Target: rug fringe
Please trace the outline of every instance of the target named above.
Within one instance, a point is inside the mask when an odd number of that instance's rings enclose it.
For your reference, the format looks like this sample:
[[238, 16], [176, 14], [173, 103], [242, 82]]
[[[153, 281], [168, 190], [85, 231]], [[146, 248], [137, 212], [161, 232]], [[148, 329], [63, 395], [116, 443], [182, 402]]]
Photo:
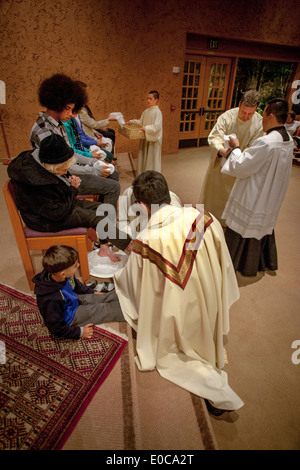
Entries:
[[34, 299], [36, 299], [36, 296], [30, 293], [26, 292], [20, 290], [15, 287], [13, 287], [4, 283], [1, 281], [0, 280], [0, 285], [4, 286], [15, 291], [20, 293], [24, 295], [26, 295]]

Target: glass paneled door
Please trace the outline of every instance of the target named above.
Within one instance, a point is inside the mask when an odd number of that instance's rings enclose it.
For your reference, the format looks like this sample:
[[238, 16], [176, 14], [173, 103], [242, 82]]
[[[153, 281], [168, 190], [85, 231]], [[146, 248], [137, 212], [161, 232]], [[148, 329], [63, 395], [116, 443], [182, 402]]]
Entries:
[[198, 146], [201, 140], [207, 138], [217, 119], [226, 109], [226, 104], [229, 81], [231, 69], [231, 58], [197, 56], [187, 55], [184, 67], [182, 91], [181, 104], [180, 129], [180, 141], [190, 141], [193, 146]]

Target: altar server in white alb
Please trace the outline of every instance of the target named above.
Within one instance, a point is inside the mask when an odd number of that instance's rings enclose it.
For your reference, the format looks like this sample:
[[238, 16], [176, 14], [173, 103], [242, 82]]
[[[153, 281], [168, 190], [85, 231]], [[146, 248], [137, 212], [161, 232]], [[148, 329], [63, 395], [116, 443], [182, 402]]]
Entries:
[[142, 126], [141, 130], [145, 132], [145, 139], [141, 139], [138, 153], [137, 170], [137, 175], [147, 170], [153, 170], [161, 172], [161, 154], [163, 130], [162, 128], [163, 124], [162, 113], [158, 106], [159, 98], [159, 93], [156, 91], [150, 91], [147, 97], [148, 108], [144, 110], [139, 120], [130, 120], [128, 124], [135, 123]]
[[240, 297], [235, 274], [220, 223], [209, 214], [192, 207], [179, 207], [171, 204], [171, 198], [167, 183], [162, 174], [154, 171], [147, 171], [137, 177], [133, 183], [134, 196], [149, 218], [148, 224], [137, 236], [133, 243], [132, 251], [125, 267], [115, 274], [115, 287], [125, 319], [137, 333], [136, 342], [136, 365], [142, 371], [157, 370], [161, 376], [189, 391], [208, 400], [216, 408], [227, 410], [239, 409], [244, 403], [229, 386], [226, 373], [221, 370], [224, 366], [223, 335], [229, 333], [229, 307]]
[[236, 180], [223, 214], [227, 224], [226, 235], [226, 240], [235, 269], [245, 276], [255, 276], [259, 271], [274, 270], [278, 269], [277, 252], [274, 231], [280, 208], [287, 190], [291, 173], [293, 154], [293, 140], [284, 126], [288, 111], [288, 104], [285, 100], [276, 98], [267, 102], [263, 115], [263, 127], [266, 135], [255, 140], [251, 147], [241, 152], [238, 139], [230, 138], [230, 145], [233, 149], [222, 169], [222, 174], [234, 176]]
[[256, 90], [249, 90], [242, 96], [238, 106], [225, 112], [220, 116], [208, 137], [208, 142], [211, 152], [208, 168], [204, 179], [199, 202], [220, 221], [223, 226], [227, 226], [222, 218], [222, 214], [235, 181], [234, 177], [221, 172], [223, 158], [228, 154], [224, 137], [233, 134], [238, 138], [241, 149], [244, 150], [249, 147], [253, 141], [264, 134], [262, 126], [262, 117], [257, 111], [258, 104], [260, 99], [259, 94]]

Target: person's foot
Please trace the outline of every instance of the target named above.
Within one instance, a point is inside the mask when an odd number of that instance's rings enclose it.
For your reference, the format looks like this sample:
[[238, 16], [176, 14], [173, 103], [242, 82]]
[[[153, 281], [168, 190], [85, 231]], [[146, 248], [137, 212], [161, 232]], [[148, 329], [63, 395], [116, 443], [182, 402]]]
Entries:
[[103, 257], [109, 257], [112, 262], [119, 262], [120, 260], [111, 250], [108, 244], [101, 244], [98, 252], [98, 256]]

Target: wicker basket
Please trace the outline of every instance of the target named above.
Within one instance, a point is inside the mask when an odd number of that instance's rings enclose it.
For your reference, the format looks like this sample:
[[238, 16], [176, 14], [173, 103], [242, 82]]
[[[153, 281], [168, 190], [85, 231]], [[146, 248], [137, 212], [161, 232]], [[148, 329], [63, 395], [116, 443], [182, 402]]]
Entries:
[[130, 125], [124, 124], [123, 127], [119, 126], [118, 130], [120, 134], [130, 139], [144, 139], [145, 137], [145, 133], [139, 129], [143, 126], [138, 125], [140, 124], [133, 123]]

